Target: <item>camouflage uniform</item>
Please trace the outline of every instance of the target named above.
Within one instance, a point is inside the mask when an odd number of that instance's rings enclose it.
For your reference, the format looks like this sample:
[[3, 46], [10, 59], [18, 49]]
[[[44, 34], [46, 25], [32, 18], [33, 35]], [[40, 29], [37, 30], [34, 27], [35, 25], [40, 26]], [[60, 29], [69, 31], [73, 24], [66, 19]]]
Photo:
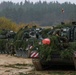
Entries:
[[15, 49], [13, 44], [10, 44], [10, 49], [9, 47], [10, 51], [10, 54], [13, 55], [15, 54]]

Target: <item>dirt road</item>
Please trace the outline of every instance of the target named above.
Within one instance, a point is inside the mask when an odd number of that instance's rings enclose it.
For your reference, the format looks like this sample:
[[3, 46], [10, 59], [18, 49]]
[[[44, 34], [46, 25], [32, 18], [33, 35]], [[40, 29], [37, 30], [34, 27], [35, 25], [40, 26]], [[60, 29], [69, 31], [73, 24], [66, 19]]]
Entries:
[[32, 60], [30, 59], [21, 58], [15, 57], [8, 55], [0, 55], [0, 75], [19, 75], [21, 73], [25, 73], [25, 74], [30, 71], [33, 70]]
[[36, 71], [32, 63], [32, 59], [26, 59], [28, 58], [24, 59], [26, 58], [21, 58], [13, 56], [7, 55], [0, 55], [0, 75], [76, 75], [76, 71], [64, 71], [56, 70], [52, 71], [54, 70], [48, 71]]

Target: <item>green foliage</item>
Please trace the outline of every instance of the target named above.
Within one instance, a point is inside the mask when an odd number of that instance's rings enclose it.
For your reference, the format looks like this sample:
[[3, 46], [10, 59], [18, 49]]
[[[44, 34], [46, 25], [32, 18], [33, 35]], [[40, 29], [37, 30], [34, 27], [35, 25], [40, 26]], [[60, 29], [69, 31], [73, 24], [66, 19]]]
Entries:
[[15, 48], [18, 50], [20, 48], [26, 49], [26, 48], [28, 45], [28, 41], [22, 40], [16, 40], [14, 43]]
[[52, 59], [51, 55], [56, 54], [56, 55], [59, 54], [59, 57], [62, 59], [72, 59], [73, 58], [73, 54], [75, 50], [76, 52], [76, 42], [71, 42], [67, 43], [68, 45], [68, 47], [63, 49], [60, 47], [62, 47], [61, 44], [63, 43], [59, 43], [58, 36], [51, 36], [50, 41], [51, 39], [51, 44], [49, 45], [42, 45], [44, 44], [40, 45], [39, 46], [40, 59], [42, 60], [49, 61]]
[[0, 30], [0, 34], [2, 34], [2, 30]]
[[76, 50], [76, 42], [69, 42], [69, 49]]
[[0, 39], [0, 50], [5, 50], [6, 49], [6, 45], [7, 41], [6, 39]]
[[51, 43], [51, 47], [54, 51], [55, 48], [55, 50], [59, 50], [59, 43], [60, 45], [59, 41], [59, 37], [57, 36], [52, 36], [50, 37]]
[[56, 52], [58, 52], [58, 49], [60, 52], [59, 47], [58, 43], [59, 45], [58, 37], [57, 36], [51, 36], [50, 41], [51, 39], [51, 44], [49, 45], [42, 45], [44, 44], [40, 45], [39, 46], [40, 59], [48, 61], [51, 60], [51, 55], [53, 51]]
[[47, 61], [51, 60], [51, 56], [50, 58], [51, 55], [51, 52], [52, 50], [50, 46], [51, 45], [40, 45], [39, 50], [40, 55], [40, 59], [43, 60]]
[[26, 49], [26, 48], [28, 45], [28, 41], [23, 40], [22, 44], [22, 48], [25, 49]]
[[62, 51], [61, 52], [61, 58], [64, 59], [73, 59], [73, 51], [70, 49], [66, 49]]
[[3, 29], [16, 31], [16, 24], [9, 19], [8, 19], [4, 17], [0, 17], [0, 29]]
[[62, 25], [58, 25], [54, 28], [57, 28], [55, 29], [60, 28], [58, 29], [62, 28], [71, 27], [73, 25], [70, 23], [69, 23]]
[[50, 29], [43, 29], [43, 32], [42, 30], [41, 34], [43, 37], [44, 38], [48, 37], [48, 35], [47, 34]]
[[73, 54], [75, 50], [76, 52], [76, 42], [71, 42], [70, 41], [69, 46], [68, 48], [63, 50], [62, 52], [61, 50], [61, 55], [62, 59], [66, 58], [67, 59], [72, 59], [73, 58]]
[[22, 47], [23, 41], [21, 40], [16, 40], [14, 43], [15, 48], [18, 50], [18, 48]]
[[22, 27], [17, 33], [14, 40], [21, 40], [22, 38], [22, 37], [24, 30], [22, 30]]

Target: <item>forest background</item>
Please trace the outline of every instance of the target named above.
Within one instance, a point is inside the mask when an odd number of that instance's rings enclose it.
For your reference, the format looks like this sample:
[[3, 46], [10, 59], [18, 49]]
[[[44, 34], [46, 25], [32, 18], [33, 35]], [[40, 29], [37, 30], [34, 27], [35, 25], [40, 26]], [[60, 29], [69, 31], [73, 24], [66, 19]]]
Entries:
[[[73, 3], [72, 5], [70, 2], [66, 2], [61, 4], [60, 3], [56, 1], [57, 2], [51, 2], [47, 3], [46, 1], [42, 2], [40, 1], [35, 3], [27, 1], [28, 0], [25, 0], [24, 4], [23, 2], [17, 3], [9, 2], [11, 1], [5, 2], [5, 1], [1, 3], [0, 4], [0, 21], [4, 20], [3, 22], [7, 21], [6, 20], [6, 18], [13, 22], [13, 28], [15, 24], [19, 25], [22, 24], [35, 23], [41, 26], [51, 26], [56, 25], [64, 21], [67, 22], [75, 21], [76, 19], [76, 4]], [[0, 27], [1, 27], [3, 23], [1, 21], [0, 23]], [[6, 28], [7, 26], [9, 24], [6, 24]], [[10, 22], [9, 25], [10, 27]]]

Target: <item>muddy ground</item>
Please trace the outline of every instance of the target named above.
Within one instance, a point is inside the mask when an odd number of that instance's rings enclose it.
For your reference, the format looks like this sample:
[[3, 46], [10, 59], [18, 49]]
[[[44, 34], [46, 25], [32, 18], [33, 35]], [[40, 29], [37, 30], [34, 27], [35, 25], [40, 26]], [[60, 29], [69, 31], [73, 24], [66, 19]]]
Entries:
[[66, 71], [58, 70], [54, 70], [46, 71], [48, 70], [44, 71], [36, 71], [33, 65], [32, 60], [33, 59], [22, 58], [8, 55], [0, 55], [0, 75], [76, 75], [76, 71], [68, 71], [64, 70]]

